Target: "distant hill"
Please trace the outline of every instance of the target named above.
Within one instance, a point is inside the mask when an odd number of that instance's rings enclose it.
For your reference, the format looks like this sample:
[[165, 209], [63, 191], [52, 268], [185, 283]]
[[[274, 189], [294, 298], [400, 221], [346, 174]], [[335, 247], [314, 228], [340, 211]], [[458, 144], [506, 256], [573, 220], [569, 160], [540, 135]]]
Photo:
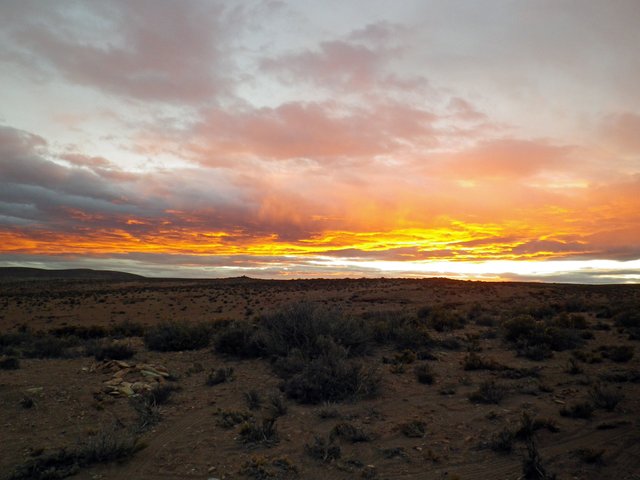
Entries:
[[20, 281], [43, 280], [91, 280], [114, 281], [131, 281], [144, 279], [145, 277], [129, 273], [116, 271], [84, 269], [69, 269], [51, 270], [34, 268], [18, 267], [0, 267], [0, 281]]

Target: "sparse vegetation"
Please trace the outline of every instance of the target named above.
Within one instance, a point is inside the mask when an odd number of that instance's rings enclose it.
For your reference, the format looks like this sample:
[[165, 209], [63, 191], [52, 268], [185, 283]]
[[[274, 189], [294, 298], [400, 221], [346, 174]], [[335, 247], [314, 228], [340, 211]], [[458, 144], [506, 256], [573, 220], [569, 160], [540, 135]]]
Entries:
[[206, 384], [208, 386], [214, 386], [222, 383], [231, 382], [234, 378], [234, 367], [222, 367], [210, 372], [207, 377]]
[[415, 367], [415, 371], [416, 377], [419, 383], [430, 385], [434, 383], [435, 379], [435, 375], [431, 368], [428, 364], [422, 364]]
[[209, 327], [203, 324], [191, 324], [175, 322], [166, 322], [151, 328], [147, 331], [144, 337], [145, 344], [150, 350], [161, 351], [172, 351], [195, 350], [204, 348], [208, 346], [210, 341], [210, 331]]
[[275, 444], [278, 440], [276, 425], [276, 420], [272, 418], [265, 418], [260, 422], [250, 419], [243, 424], [239, 432], [239, 440], [243, 443], [261, 444], [267, 446]]
[[341, 455], [341, 448], [330, 439], [328, 440], [322, 437], [316, 436], [314, 439], [313, 443], [305, 445], [305, 450], [309, 456], [317, 460], [327, 463], [340, 459]]
[[503, 385], [499, 384], [492, 380], [481, 383], [478, 389], [469, 396], [470, 401], [478, 403], [499, 404], [506, 396], [509, 390]]
[[426, 432], [426, 423], [422, 421], [417, 420], [413, 420], [413, 421], [400, 425], [401, 432], [407, 437], [412, 438], [421, 438], [425, 436]]
[[92, 437], [80, 447], [73, 449], [63, 449], [36, 457], [17, 467], [8, 475], [7, 480], [52, 480], [63, 479], [75, 474], [82, 468], [86, 468], [97, 464], [110, 463], [116, 461], [123, 461], [130, 458], [144, 446], [133, 437], [120, 430], [112, 429], [103, 431]]

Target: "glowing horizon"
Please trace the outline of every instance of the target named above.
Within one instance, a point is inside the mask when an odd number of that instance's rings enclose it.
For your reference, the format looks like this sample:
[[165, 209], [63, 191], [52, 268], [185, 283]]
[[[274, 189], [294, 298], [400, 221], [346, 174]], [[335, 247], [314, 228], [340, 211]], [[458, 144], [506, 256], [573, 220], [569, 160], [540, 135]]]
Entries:
[[119, 269], [147, 275], [197, 277], [247, 275], [268, 278], [351, 276], [446, 276], [469, 279], [627, 283], [640, 281], [640, 87], [640, 60], [635, 52], [640, 36], [633, 19], [640, 18], [639, 2], [621, 0], [613, 8], [595, 0], [527, 3], [412, 1], [393, 7], [387, 2], [338, 2], [323, 7], [307, 2], [189, 0], [180, 3], [139, 0], [89, 4], [69, 2], [9, 2], [0, 6], [0, 230], [0, 266], [77, 267]]

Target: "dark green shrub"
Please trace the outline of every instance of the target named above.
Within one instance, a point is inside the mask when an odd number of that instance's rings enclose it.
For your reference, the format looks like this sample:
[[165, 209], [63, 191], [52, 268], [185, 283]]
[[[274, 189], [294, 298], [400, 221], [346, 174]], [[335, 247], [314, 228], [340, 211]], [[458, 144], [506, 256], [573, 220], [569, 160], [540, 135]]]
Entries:
[[416, 366], [415, 371], [416, 377], [418, 381], [423, 384], [427, 384], [429, 385], [433, 384], [435, 380], [435, 376], [431, 368], [428, 364], [423, 364]]
[[125, 320], [111, 326], [109, 333], [115, 337], [140, 337], [144, 336], [145, 332], [145, 326], [139, 323], [129, 320]]
[[227, 429], [233, 428], [237, 425], [247, 421], [253, 417], [250, 413], [246, 412], [231, 410], [218, 410], [216, 414], [218, 418], [216, 424], [221, 427]]
[[56, 328], [49, 331], [50, 334], [56, 337], [63, 337], [74, 336], [83, 340], [102, 338], [108, 336], [109, 332], [104, 327], [98, 326], [87, 326], [69, 325]]
[[253, 389], [244, 393], [244, 397], [247, 404], [250, 410], [257, 410], [261, 408], [263, 402], [262, 395], [257, 390]]
[[91, 438], [80, 447], [68, 450], [63, 449], [31, 459], [24, 464], [17, 467], [5, 478], [9, 480], [54, 480], [63, 479], [75, 474], [82, 468], [90, 467], [97, 464], [108, 463], [116, 461], [120, 462], [130, 458], [143, 447], [135, 438], [123, 432], [114, 429], [102, 432]]
[[344, 422], [336, 425], [330, 432], [330, 440], [337, 438], [348, 441], [352, 443], [366, 442], [370, 441], [372, 437], [362, 429], [350, 423]]
[[255, 325], [248, 322], [238, 321], [228, 325], [215, 337], [214, 344], [216, 352], [243, 358], [256, 358], [264, 355], [265, 351], [263, 343], [260, 338], [259, 333]]
[[499, 453], [512, 453], [515, 441], [515, 434], [510, 430], [505, 428], [496, 434], [492, 436], [488, 444], [491, 449], [492, 450]]
[[335, 444], [332, 440], [327, 440], [321, 437], [315, 436], [313, 444], [305, 444], [305, 450], [310, 457], [323, 462], [328, 463], [338, 459], [341, 457], [341, 451], [340, 446]]
[[99, 361], [108, 360], [125, 360], [133, 357], [136, 352], [130, 345], [124, 343], [108, 342], [110, 343], [102, 342], [98, 342], [87, 345], [85, 348], [87, 355], [93, 355], [95, 359]]
[[616, 389], [608, 388], [601, 384], [597, 384], [589, 391], [589, 397], [594, 406], [609, 411], [613, 411], [620, 402], [624, 399], [624, 395]]
[[40, 336], [34, 337], [33, 342], [22, 352], [26, 357], [33, 358], [66, 358], [70, 356], [69, 349], [79, 343], [77, 337], [68, 337], [60, 338], [49, 335]]
[[486, 381], [480, 384], [478, 390], [472, 393], [469, 397], [470, 400], [477, 403], [498, 404], [506, 397], [508, 390], [505, 386], [498, 384], [495, 381], [492, 380]]
[[327, 401], [341, 401], [349, 399], [374, 397], [378, 394], [381, 378], [377, 370], [361, 363], [338, 356], [325, 355], [314, 359], [304, 366], [302, 371], [285, 380], [282, 388], [286, 395], [302, 403], [309, 404], [316, 404]]
[[239, 432], [239, 440], [243, 443], [270, 445], [277, 443], [278, 439], [276, 424], [276, 420], [272, 418], [268, 418], [258, 422], [250, 420], [244, 423]]
[[0, 370], [16, 370], [20, 368], [20, 362], [18, 358], [12, 357], [8, 357], [1, 360], [0, 361]]
[[195, 350], [207, 347], [210, 341], [210, 330], [206, 325], [200, 324], [190, 324], [174, 322], [168, 322], [156, 326], [149, 329], [145, 335], [144, 340], [145, 344], [150, 350], [161, 351], [174, 351]]
[[206, 383], [207, 386], [214, 386], [222, 383], [231, 382], [234, 378], [234, 371], [233, 367], [222, 367], [210, 372], [207, 378]]
[[401, 432], [407, 437], [412, 438], [423, 438], [426, 434], [426, 428], [427, 426], [425, 422], [417, 420], [413, 420], [413, 421], [403, 424], [400, 427]]
[[480, 370], [489, 370], [494, 371], [503, 370], [507, 368], [499, 363], [492, 359], [486, 359], [474, 352], [470, 352], [472, 353], [467, 354], [463, 360], [463, 369], [467, 371]]
[[466, 324], [466, 320], [463, 316], [452, 310], [443, 308], [432, 308], [427, 317], [427, 325], [439, 332], [446, 332], [464, 328]]
[[607, 358], [615, 362], [622, 363], [627, 362], [633, 358], [634, 352], [634, 347], [627, 345], [608, 345], [606, 346], [601, 346], [598, 350], [602, 353], [603, 357]]
[[337, 312], [325, 310], [310, 304], [301, 303], [293, 305], [278, 312], [262, 318], [258, 324], [264, 336], [265, 351], [268, 355], [278, 357], [286, 357], [293, 351], [301, 352], [306, 358], [316, 357], [324, 353], [323, 339], [332, 339], [334, 343], [344, 348], [349, 356], [360, 356], [370, 353], [372, 345], [372, 335], [368, 326], [363, 320], [345, 317]]
[[575, 403], [569, 406], [563, 407], [560, 411], [560, 415], [566, 417], [575, 418], [590, 419], [594, 411], [594, 406], [588, 401], [583, 402]]
[[273, 418], [275, 418], [286, 415], [288, 411], [288, 407], [285, 400], [282, 396], [277, 394], [269, 395], [269, 406], [272, 413]]

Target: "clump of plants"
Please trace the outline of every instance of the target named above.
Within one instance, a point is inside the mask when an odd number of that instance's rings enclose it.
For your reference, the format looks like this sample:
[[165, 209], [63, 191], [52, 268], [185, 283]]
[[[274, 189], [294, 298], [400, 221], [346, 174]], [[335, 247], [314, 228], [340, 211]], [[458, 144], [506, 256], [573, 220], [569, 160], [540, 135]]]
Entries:
[[176, 322], [166, 322], [151, 328], [147, 331], [144, 337], [144, 341], [147, 348], [157, 351], [173, 351], [196, 350], [204, 348], [208, 346], [210, 341], [210, 327], [204, 324], [192, 324]]
[[490, 404], [499, 404], [506, 396], [508, 392], [508, 388], [492, 380], [488, 380], [480, 384], [477, 390], [470, 395], [469, 398], [472, 402]]
[[231, 382], [234, 378], [234, 367], [220, 367], [219, 369], [213, 370], [208, 374], [206, 382], [206, 386], [214, 386], [223, 383]]

